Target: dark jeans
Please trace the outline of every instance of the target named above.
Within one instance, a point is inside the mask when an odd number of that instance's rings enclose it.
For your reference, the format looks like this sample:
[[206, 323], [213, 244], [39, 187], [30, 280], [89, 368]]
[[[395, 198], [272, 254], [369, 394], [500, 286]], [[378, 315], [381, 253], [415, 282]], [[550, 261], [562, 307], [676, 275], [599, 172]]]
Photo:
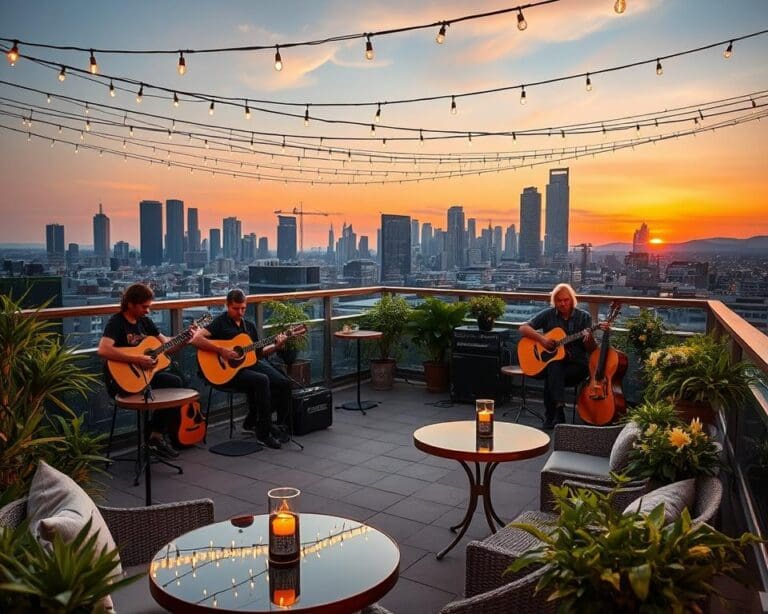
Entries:
[[566, 386], [574, 386], [589, 376], [589, 370], [586, 364], [565, 359], [551, 362], [543, 372], [545, 383], [544, 393], [545, 417], [546, 422], [564, 421], [564, 414], [556, 416], [558, 408], [564, 405]]
[[261, 359], [256, 365], [243, 369], [228, 383], [228, 387], [246, 393], [248, 408], [248, 414], [245, 420], [250, 423], [255, 422], [257, 427], [257, 434], [264, 435], [269, 433], [273, 408], [277, 411], [278, 422], [285, 424], [291, 401], [291, 382], [289, 378], [266, 360]]
[[[149, 421], [149, 431], [163, 434], [168, 433], [169, 426], [174, 416], [172, 412], [178, 412], [180, 408], [176, 407], [162, 410], [157, 410], [153, 412]], [[180, 388], [184, 386], [182, 380], [179, 376], [166, 371], [155, 374], [151, 381], [151, 387], [155, 389], [166, 388]]]

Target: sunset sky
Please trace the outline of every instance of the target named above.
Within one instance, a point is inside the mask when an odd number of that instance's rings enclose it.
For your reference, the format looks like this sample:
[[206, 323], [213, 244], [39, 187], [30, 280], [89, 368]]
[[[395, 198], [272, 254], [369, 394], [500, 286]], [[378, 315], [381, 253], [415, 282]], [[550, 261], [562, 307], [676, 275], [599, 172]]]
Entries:
[[[276, 210], [303, 205], [305, 211], [329, 213], [305, 217], [305, 248], [325, 244], [331, 223], [338, 237], [345, 220], [374, 244], [381, 213], [405, 214], [445, 229], [447, 208], [458, 203], [481, 226], [519, 224], [519, 197], [524, 186], [536, 186], [544, 194], [549, 168], [570, 167], [571, 243], [628, 241], [644, 220], [652, 235], [668, 243], [713, 236], [746, 237], [768, 233], [768, 119], [595, 156], [495, 173], [401, 184], [313, 186], [207, 174], [99, 153], [58, 142], [55, 127], [45, 127], [42, 112], [33, 112], [33, 127], [24, 126], [16, 115], [25, 105], [46, 106], [45, 96], [13, 85], [38, 89], [55, 95], [50, 107], [76, 114], [70, 125], [84, 126], [84, 114], [55, 96], [63, 95], [121, 109], [161, 115], [164, 130], [173, 118], [183, 132], [185, 119], [233, 130], [267, 131], [316, 148], [322, 135], [325, 146], [396, 153], [477, 155], [591, 145], [602, 142], [602, 136], [576, 136], [480, 137], [477, 132], [523, 131], [646, 114], [768, 90], [768, 34], [734, 43], [732, 58], [723, 59], [725, 46], [663, 61], [663, 76], [655, 75], [655, 58], [768, 29], [768, 4], [764, 1], [628, 0], [625, 14], [615, 14], [612, 0], [565, 0], [525, 10], [527, 29], [519, 32], [515, 13], [452, 24], [443, 45], [435, 44], [436, 28], [373, 38], [375, 60], [364, 60], [364, 40], [282, 49], [283, 71], [273, 70], [274, 50], [186, 55], [187, 75], [177, 74], [178, 55], [97, 55], [101, 74], [209, 96], [293, 102], [300, 104], [370, 102], [447, 95], [547, 80], [652, 59], [653, 64], [592, 76], [593, 91], [586, 92], [584, 78], [526, 88], [527, 105], [519, 104], [520, 90], [457, 98], [458, 114], [450, 114], [450, 100], [384, 106], [375, 142], [331, 139], [371, 136], [368, 127], [348, 127], [257, 112], [247, 121], [241, 109], [218, 105], [212, 118], [206, 102], [183, 101], [177, 110], [167, 97], [153, 100], [151, 87], [140, 106], [133, 88], [109, 98], [106, 85], [70, 76], [59, 83], [57, 72], [25, 60], [24, 55], [87, 69], [89, 53], [20, 47], [22, 57], [14, 67], [0, 61], [0, 213], [0, 243], [44, 243], [46, 223], [64, 223], [66, 242], [92, 243], [91, 219], [101, 202], [111, 221], [111, 239], [138, 244], [138, 201], [177, 198], [198, 209], [203, 237], [227, 215], [241, 218], [244, 232], [267, 236], [275, 249]], [[31, 0], [0, 4], [0, 37], [33, 43], [119, 49], [195, 49], [278, 44], [429, 23], [517, 5], [506, 2], [321, 1], [55, 2]], [[384, 150], [380, 139], [402, 134], [383, 125], [474, 133], [471, 145], [466, 138], [424, 143], [390, 141]], [[371, 123], [376, 108], [314, 108], [311, 115]], [[274, 165], [270, 155], [235, 154], [235, 159]], [[659, 135], [693, 126], [644, 130], [642, 134]], [[607, 140], [635, 137], [634, 130]], [[348, 167], [364, 170], [368, 163], [355, 162]], [[99, 137], [89, 134], [82, 143], [96, 143]], [[438, 170], [436, 165], [420, 164], [421, 170]], [[75, 143], [76, 131], [61, 136]], [[270, 150], [279, 153], [278, 136]], [[385, 162], [370, 167], [387, 170]], [[302, 117], [303, 105], [292, 111]]]

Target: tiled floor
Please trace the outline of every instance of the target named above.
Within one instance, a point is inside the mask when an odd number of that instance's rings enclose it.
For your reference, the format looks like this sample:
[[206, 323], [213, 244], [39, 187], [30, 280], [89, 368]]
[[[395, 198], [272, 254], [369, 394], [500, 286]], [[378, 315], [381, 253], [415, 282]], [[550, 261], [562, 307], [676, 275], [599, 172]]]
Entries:
[[[435, 422], [473, 418], [473, 405], [449, 403], [447, 395], [429, 395], [421, 385], [398, 381], [393, 391], [375, 392], [364, 386], [363, 397], [382, 402], [365, 416], [357, 412], [335, 410], [333, 427], [298, 438], [305, 447], [303, 451], [288, 443], [281, 451], [265, 450], [245, 457], [224, 457], [200, 448], [182, 451], [183, 476], [159, 465], [153, 467], [153, 495], [155, 503], [207, 497], [214, 500], [217, 521], [239, 514], [266, 512], [266, 490], [276, 486], [294, 486], [302, 490], [302, 511], [339, 515], [363, 521], [387, 533], [399, 544], [401, 557], [399, 582], [380, 602], [397, 614], [438, 612], [442, 606], [461, 595], [464, 585], [465, 560], [464, 547], [469, 540], [485, 537], [489, 532], [484, 516], [476, 513], [466, 536], [441, 562], [436, 560], [435, 553], [453, 540], [449, 528], [463, 517], [468, 498], [467, 476], [457, 462], [427, 455], [414, 448], [411, 435], [416, 428]], [[494, 476], [494, 505], [503, 518], [510, 519], [523, 510], [538, 507], [538, 473], [547, 455], [530, 460], [501, 465]], [[107, 491], [107, 505], [143, 506], [144, 486], [132, 487], [131, 463], [118, 463]], [[154, 606], [144, 580], [131, 590], [131, 599], [118, 601], [119, 612], [153, 611]], [[354, 399], [354, 388], [333, 391], [335, 404]], [[211, 430], [209, 444], [226, 439], [229, 430], [223, 426]], [[536, 418], [524, 417], [521, 422], [533, 424]]]

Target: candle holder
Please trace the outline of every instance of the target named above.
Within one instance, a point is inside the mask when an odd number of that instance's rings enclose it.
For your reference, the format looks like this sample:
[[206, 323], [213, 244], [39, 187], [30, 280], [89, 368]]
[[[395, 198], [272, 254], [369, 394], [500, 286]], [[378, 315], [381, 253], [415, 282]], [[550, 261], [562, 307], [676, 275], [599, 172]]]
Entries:
[[477, 436], [476, 441], [476, 451], [482, 453], [489, 453], [493, 451], [493, 437], [483, 437]]
[[276, 563], [290, 563], [298, 560], [300, 553], [299, 489], [284, 487], [272, 489], [268, 493], [269, 527], [269, 561]]
[[478, 437], [487, 438], [493, 438], [493, 433], [494, 405], [494, 400], [490, 399], [476, 399], [476, 433]]
[[274, 565], [271, 561], [269, 565], [269, 590], [271, 603], [279, 607], [289, 607], [293, 605], [298, 601], [300, 594], [300, 562], [297, 561], [292, 563], [283, 565]]

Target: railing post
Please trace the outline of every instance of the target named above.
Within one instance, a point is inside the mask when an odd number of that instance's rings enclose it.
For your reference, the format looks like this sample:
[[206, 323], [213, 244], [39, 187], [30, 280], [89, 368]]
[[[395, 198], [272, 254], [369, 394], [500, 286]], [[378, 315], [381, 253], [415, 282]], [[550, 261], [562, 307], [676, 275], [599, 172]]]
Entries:
[[182, 331], [183, 325], [183, 314], [182, 309], [170, 309], [170, 325], [171, 327], [170, 336], [174, 336], [178, 335]]
[[589, 312], [592, 318], [593, 324], [598, 322], [599, 314], [599, 303], [591, 302], [589, 304]]
[[255, 322], [260, 339], [264, 337], [264, 305], [261, 301], [255, 304]]
[[323, 307], [324, 321], [323, 336], [324, 340], [323, 347], [323, 377], [325, 385], [330, 387], [332, 382], [333, 367], [332, 362], [333, 333], [332, 329], [333, 321], [333, 314], [332, 310], [333, 300], [331, 296], [323, 296]]

